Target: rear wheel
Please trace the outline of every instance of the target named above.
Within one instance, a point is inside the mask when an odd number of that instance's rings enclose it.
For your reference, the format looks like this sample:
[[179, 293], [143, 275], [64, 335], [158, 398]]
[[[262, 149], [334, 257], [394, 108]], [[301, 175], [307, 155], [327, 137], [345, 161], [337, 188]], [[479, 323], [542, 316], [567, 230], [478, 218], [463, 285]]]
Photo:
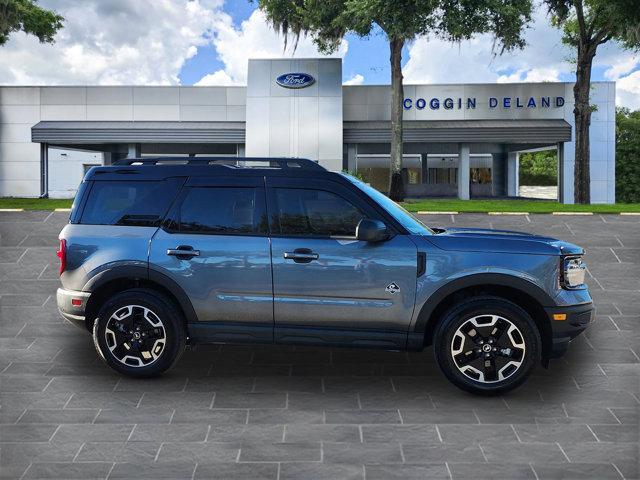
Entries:
[[529, 314], [516, 304], [498, 297], [476, 297], [455, 306], [445, 313], [435, 333], [434, 340], [436, 360], [443, 373], [458, 387], [473, 393], [484, 394], [498, 394], [507, 392], [522, 384], [528, 377], [540, 358], [540, 336], [534, 321]]
[[177, 361], [184, 350], [186, 336], [182, 315], [168, 298], [156, 291], [145, 289], [132, 289], [117, 294], [103, 305], [94, 324], [93, 331], [94, 344], [100, 356], [111, 368], [125, 375], [136, 377], [149, 377], [159, 375], [168, 369]]

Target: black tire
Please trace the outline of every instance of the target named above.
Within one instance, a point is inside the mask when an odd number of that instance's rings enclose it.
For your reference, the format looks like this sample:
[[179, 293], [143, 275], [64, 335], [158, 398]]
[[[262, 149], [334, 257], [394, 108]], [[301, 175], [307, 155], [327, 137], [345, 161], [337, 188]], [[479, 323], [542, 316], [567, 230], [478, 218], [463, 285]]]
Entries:
[[[105, 363], [118, 372], [127, 376], [140, 378], [158, 376], [173, 366], [178, 360], [185, 349], [186, 337], [183, 315], [167, 297], [153, 290], [140, 288], [127, 290], [117, 294], [104, 303], [93, 326], [93, 340], [98, 353]], [[137, 340], [131, 335], [137, 335]], [[137, 361], [132, 360], [137, 357]]]
[[[488, 296], [472, 298], [454, 306], [444, 313], [434, 334], [434, 352], [437, 364], [448, 379], [459, 388], [475, 394], [494, 395], [505, 393], [516, 388], [526, 380], [540, 360], [541, 350], [541, 340], [537, 326], [529, 314], [519, 306], [503, 298]], [[498, 330], [499, 340], [490, 335], [496, 331], [495, 326], [501, 326]], [[485, 347], [496, 351], [484, 352]], [[471, 319], [480, 324], [477, 328]], [[503, 319], [497, 319], [488, 315], [494, 315]], [[512, 347], [520, 344], [523, 348]], [[491, 343], [491, 347], [484, 345]]]

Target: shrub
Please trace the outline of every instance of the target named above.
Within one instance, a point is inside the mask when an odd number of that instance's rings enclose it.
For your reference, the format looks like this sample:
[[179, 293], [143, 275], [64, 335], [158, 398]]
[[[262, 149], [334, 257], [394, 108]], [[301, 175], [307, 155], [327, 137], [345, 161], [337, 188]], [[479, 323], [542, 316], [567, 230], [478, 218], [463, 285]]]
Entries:
[[618, 108], [616, 114], [616, 201], [622, 203], [633, 203], [640, 202], [640, 110], [632, 112], [628, 109], [624, 108]]
[[557, 162], [557, 154], [555, 150], [549, 150], [545, 151], [524, 153], [520, 155], [519, 176], [519, 181], [520, 185], [533, 186], [556, 186], [558, 183], [557, 171], [558, 167]]

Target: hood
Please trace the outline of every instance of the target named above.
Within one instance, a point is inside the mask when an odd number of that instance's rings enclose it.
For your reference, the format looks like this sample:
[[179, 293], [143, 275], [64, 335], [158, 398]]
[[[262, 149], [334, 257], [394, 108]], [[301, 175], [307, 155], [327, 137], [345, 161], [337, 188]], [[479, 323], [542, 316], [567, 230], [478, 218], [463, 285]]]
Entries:
[[437, 247], [444, 250], [457, 251], [470, 251], [500, 253], [513, 253], [549, 255], [583, 254], [584, 250], [579, 246], [560, 240], [549, 237], [522, 232], [503, 230], [498, 230], [475, 228], [448, 228], [446, 229], [435, 229], [436, 235], [432, 235], [425, 238]]

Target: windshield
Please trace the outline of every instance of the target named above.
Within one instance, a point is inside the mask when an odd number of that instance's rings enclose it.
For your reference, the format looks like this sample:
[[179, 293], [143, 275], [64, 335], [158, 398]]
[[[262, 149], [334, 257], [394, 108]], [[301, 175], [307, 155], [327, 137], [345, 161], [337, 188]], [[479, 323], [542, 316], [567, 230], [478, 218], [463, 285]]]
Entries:
[[433, 234], [434, 232], [413, 216], [406, 210], [398, 204], [377, 190], [354, 177], [343, 173], [343, 176], [350, 181], [367, 195], [380, 205], [412, 234], [423, 235]]

